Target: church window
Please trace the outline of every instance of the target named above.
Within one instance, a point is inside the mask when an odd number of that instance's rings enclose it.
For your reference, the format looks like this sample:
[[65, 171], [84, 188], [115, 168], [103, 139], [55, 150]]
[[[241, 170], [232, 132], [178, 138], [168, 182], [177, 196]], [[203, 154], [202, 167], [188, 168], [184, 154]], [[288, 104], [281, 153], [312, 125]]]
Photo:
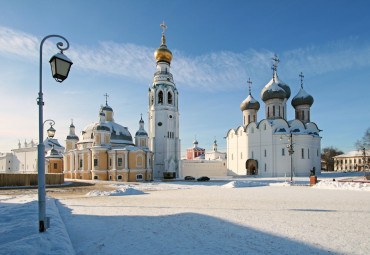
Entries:
[[354, 159], [354, 163], [356, 163], [356, 159]]
[[137, 174], [136, 176], [136, 180], [143, 180], [143, 175], [141, 174]]
[[172, 93], [170, 92], [168, 92], [168, 104], [172, 104], [173, 102], [172, 97]]
[[112, 180], [112, 175], [109, 175], [109, 180]]
[[302, 120], [304, 120], [304, 111], [302, 111]]
[[319, 150], [317, 148], [317, 158], [319, 155]]
[[250, 117], [250, 115], [248, 115], [248, 124], [251, 122]]
[[310, 156], [310, 152], [308, 147], [307, 152], [307, 157], [309, 160]]
[[123, 160], [123, 158], [118, 158], [117, 163], [118, 166], [122, 166]]
[[267, 169], [267, 164], [265, 162], [264, 166], [264, 170], [266, 173]]
[[161, 90], [158, 94], [158, 104], [163, 104], [163, 93]]
[[95, 167], [98, 166], [98, 159], [94, 159], [94, 165]]
[[359, 164], [361, 164], [361, 159], [359, 159]]
[[275, 115], [275, 106], [273, 106], [273, 118]]
[[158, 126], [162, 126], [162, 122], [158, 122]]
[[96, 174], [94, 177], [94, 180], [98, 180], [99, 178]]
[[280, 105], [279, 107], [279, 118], [281, 114], [280, 111]]
[[270, 110], [269, 109], [271, 108], [267, 107], [267, 112], [268, 110], [267, 115], [268, 119], [270, 116]]
[[169, 115], [169, 118], [172, 119], [174, 117], [171, 115]]
[[83, 161], [84, 160], [80, 159], [79, 164], [80, 169], [82, 169], [83, 165]]
[[109, 166], [112, 166], [112, 159], [110, 157], [109, 162]]
[[57, 163], [54, 163], [54, 169], [57, 169]]
[[256, 122], [256, 115], [253, 115], [254, 122]]
[[347, 164], [347, 160], [345, 160], [345, 164]]
[[122, 180], [122, 175], [118, 175], [117, 178], [118, 180]]
[[304, 158], [304, 148], [302, 148], [301, 151], [301, 156], [303, 160]]
[[282, 110], [283, 114], [282, 112], [283, 117], [282, 115], [283, 119], [284, 117], [284, 107], [283, 105]]
[[151, 100], [151, 105], [153, 105], [154, 101], [154, 97], [152, 95]]
[[285, 156], [285, 148], [282, 148], [282, 156]]
[[268, 156], [267, 155], [267, 152], [265, 148], [264, 153], [264, 157]]

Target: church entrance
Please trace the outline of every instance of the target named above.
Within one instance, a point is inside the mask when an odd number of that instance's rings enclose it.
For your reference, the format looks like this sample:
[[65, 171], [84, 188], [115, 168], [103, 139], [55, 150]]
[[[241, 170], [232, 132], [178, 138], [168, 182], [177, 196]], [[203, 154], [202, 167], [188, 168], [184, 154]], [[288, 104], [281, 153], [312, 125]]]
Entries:
[[256, 160], [252, 159], [248, 159], [246, 162], [246, 169], [247, 175], [258, 175], [258, 162]]

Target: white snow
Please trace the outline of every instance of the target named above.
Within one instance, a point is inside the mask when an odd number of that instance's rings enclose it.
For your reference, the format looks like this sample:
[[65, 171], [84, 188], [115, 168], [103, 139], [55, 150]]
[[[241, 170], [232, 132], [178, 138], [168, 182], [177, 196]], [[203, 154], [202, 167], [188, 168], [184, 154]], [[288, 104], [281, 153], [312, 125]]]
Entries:
[[314, 187], [309, 187], [309, 178], [295, 178], [295, 185], [290, 185], [288, 178], [212, 178], [211, 182], [193, 182], [177, 181], [173, 182], [127, 183], [106, 184], [116, 189], [112, 191], [93, 191], [84, 196], [64, 196], [58, 199], [47, 197], [47, 215], [51, 217], [51, 227], [44, 233], [38, 233], [37, 195], [8, 196], [0, 195], [0, 254], [7, 254], [246, 254], [369, 254], [370, 240], [370, 207], [369, 184], [356, 182], [338, 182], [360, 177], [362, 173], [348, 173], [328, 174], [324, 173], [317, 178], [321, 181]]

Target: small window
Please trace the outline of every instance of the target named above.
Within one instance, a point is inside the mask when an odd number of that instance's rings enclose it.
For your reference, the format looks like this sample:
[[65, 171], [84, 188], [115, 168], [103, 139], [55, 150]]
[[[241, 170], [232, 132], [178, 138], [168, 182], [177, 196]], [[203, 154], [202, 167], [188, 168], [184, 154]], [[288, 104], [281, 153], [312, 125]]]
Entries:
[[265, 162], [264, 166], [264, 170], [266, 173], [267, 169], [267, 164]]
[[354, 163], [356, 163], [356, 159], [354, 159]]
[[110, 157], [109, 161], [109, 165], [112, 166], [112, 159]]
[[285, 156], [285, 148], [282, 148], [282, 156]]
[[142, 174], [138, 174], [137, 176], [136, 174], [136, 180], [143, 180], [143, 175]]
[[268, 156], [267, 155], [267, 152], [265, 148], [264, 153], [264, 157]]
[[112, 175], [110, 175], [109, 178], [109, 180], [112, 180]]
[[96, 174], [94, 177], [94, 180], [98, 180], [98, 176]]
[[302, 148], [301, 150], [301, 154], [303, 154], [301, 156], [303, 160], [304, 158], [304, 148]]
[[173, 100], [172, 99], [172, 93], [170, 92], [168, 92], [168, 104], [172, 104]]
[[252, 150], [251, 155], [252, 160], [254, 157], [254, 152]]
[[94, 165], [95, 167], [98, 166], [98, 159], [94, 159]]
[[307, 152], [307, 157], [309, 160], [310, 156], [310, 152], [308, 147]]
[[79, 162], [80, 163], [79, 166], [81, 169], [83, 166], [83, 160], [81, 158]]
[[158, 94], [158, 104], [163, 104], [163, 93], [161, 90]]
[[250, 117], [250, 115], [248, 115], [248, 124], [251, 122]]
[[122, 175], [118, 175], [117, 178], [118, 180], [122, 180]]
[[162, 126], [162, 122], [158, 122], [158, 126]]
[[57, 167], [57, 163], [54, 163], [54, 169], [55, 169], [59, 168]]
[[273, 118], [275, 115], [275, 106], [273, 106]]
[[117, 163], [118, 166], [122, 166], [123, 159], [122, 158], [118, 158]]

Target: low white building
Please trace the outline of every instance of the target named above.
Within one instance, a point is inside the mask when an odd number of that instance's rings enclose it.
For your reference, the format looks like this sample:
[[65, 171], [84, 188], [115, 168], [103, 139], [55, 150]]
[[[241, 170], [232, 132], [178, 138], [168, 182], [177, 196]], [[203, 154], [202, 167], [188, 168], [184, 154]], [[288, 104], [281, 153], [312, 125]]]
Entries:
[[[347, 153], [335, 156], [334, 159], [334, 171], [359, 171], [363, 170], [364, 159], [364, 155], [362, 150], [357, 150], [355, 151], [351, 151]], [[368, 170], [368, 167], [370, 159], [370, 150], [367, 150], [365, 154], [366, 161], [365, 164], [367, 166], [366, 170]]]
[[13, 154], [11, 153], [0, 153], [0, 172], [12, 172], [13, 170]]
[[243, 114], [243, 125], [235, 129], [230, 129], [227, 134], [227, 168], [231, 174], [238, 175], [256, 175], [264, 177], [299, 176], [309, 176], [314, 169], [316, 174], [321, 173], [321, 138], [319, 134], [320, 131], [316, 124], [310, 121], [310, 108], [313, 103], [313, 98], [303, 88], [302, 73], [301, 76], [301, 88], [297, 95], [292, 99], [292, 105], [295, 109], [295, 120], [286, 121], [287, 102], [291, 93], [289, 86], [278, 79], [277, 70], [277, 60], [276, 55], [274, 59], [276, 61], [273, 67], [274, 72], [271, 80], [263, 89], [261, 93], [261, 97], [265, 104], [266, 119], [257, 122], [257, 113], [260, 107], [259, 102], [252, 97], [250, 88], [248, 97], [242, 102], [240, 107]]

